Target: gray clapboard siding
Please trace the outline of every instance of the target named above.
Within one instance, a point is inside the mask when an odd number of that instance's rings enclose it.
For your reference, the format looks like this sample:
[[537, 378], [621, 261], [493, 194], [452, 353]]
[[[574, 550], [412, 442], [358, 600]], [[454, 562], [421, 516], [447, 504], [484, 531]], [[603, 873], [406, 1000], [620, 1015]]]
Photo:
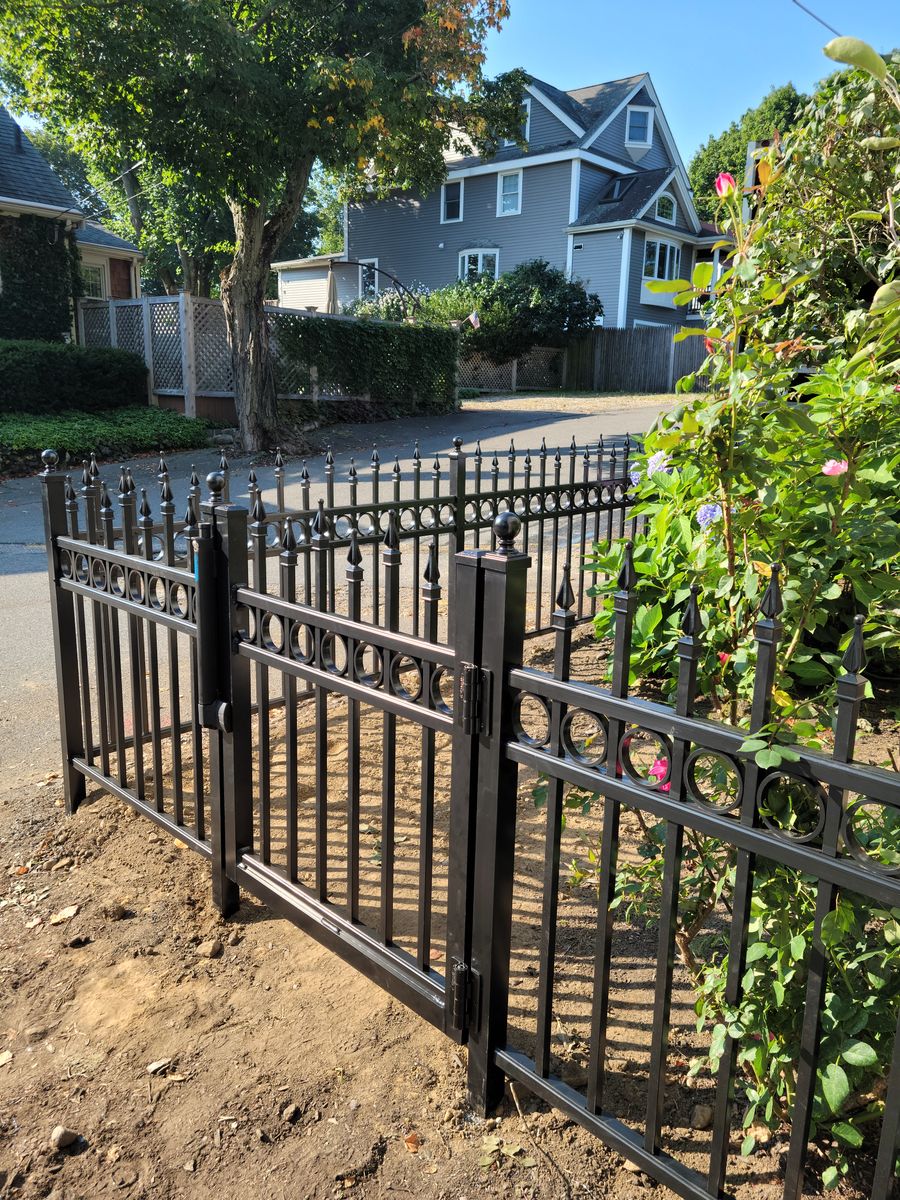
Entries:
[[573, 131], [546, 109], [537, 98], [530, 97], [529, 148], [552, 147], [576, 142], [577, 138]]
[[595, 205], [599, 197], [613, 177], [613, 173], [583, 162], [581, 166], [579, 204], [578, 210], [579, 214], [586, 212]]
[[349, 256], [354, 259], [378, 258], [380, 267], [396, 275], [407, 287], [419, 282], [430, 287], [442, 287], [457, 278], [459, 252], [473, 248], [497, 248], [501, 273], [523, 262], [540, 256], [562, 270], [566, 264], [566, 234], [571, 174], [569, 161], [523, 168], [521, 214], [497, 218], [497, 173], [466, 178], [462, 222], [440, 224], [440, 190], [423, 197], [408, 192], [386, 200], [348, 206]]
[[618, 317], [618, 298], [621, 268], [621, 258], [623, 242], [620, 230], [574, 236], [574, 245], [583, 245], [581, 250], [573, 250], [573, 276], [584, 283], [586, 289], [599, 295], [604, 307], [604, 323], [616, 325]]
[[[627, 109], [623, 108], [592, 145], [591, 149], [600, 154], [609, 154], [627, 162], [630, 157], [625, 145]], [[637, 162], [640, 168], [647, 170], [667, 167], [672, 165], [671, 159], [664, 145], [655, 119], [651, 147]], [[634, 103], [655, 107], [648, 98], [644, 100], [635, 100]]]

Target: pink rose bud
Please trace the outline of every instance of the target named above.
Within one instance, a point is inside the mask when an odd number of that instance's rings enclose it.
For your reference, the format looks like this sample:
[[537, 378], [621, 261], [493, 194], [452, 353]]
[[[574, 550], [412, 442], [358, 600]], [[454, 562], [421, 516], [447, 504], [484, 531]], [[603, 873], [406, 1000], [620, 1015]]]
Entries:
[[723, 665], [727, 664], [730, 660], [730, 654], [723, 652], [718, 652], [718, 659]]
[[705, 347], [708, 355], [712, 355], [715, 351], [715, 344], [711, 338], [707, 337], [705, 339]]
[[822, 473], [827, 476], [837, 476], [842, 475], [848, 471], [848, 464], [847, 460], [840, 460], [828, 459], [822, 467]]
[[733, 194], [736, 189], [736, 182], [733, 176], [727, 172], [722, 172], [717, 177], [715, 181], [715, 188], [717, 193], [720, 198], [725, 198]]

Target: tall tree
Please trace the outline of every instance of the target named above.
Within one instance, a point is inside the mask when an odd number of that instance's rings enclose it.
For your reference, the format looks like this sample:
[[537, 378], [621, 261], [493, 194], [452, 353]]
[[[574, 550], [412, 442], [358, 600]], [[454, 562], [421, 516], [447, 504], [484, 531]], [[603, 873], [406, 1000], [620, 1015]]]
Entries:
[[8, 6], [0, 10], [0, 77], [23, 108], [40, 115], [64, 112], [82, 142], [118, 158], [126, 181], [137, 166], [157, 172], [168, 185], [189, 185], [194, 201], [214, 204], [225, 197], [233, 225], [234, 252], [221, 283], [233, 359], [237, 409], [245, 444], [254, 449], [272, 441], [277, 418], [263, 300], [272, 256], [295, 220], [317, 159], [327, 168], [352, 168], [379, 190], [410, 185], [433, 187], [444, 175], [443, 150], [462, 132], [484, 150], [517, 133], [523, 77], [517, 72], [492, 82], [483, 75], [485, 36], [507, 16], [506, 0], [168, 0], [123, 5], [106, 0], [29, 0], [29, 21]]
[[748, 109], [737, 122], [733, 122], [720, 134], [711, 136], [695, 153], [687, 169], [697, 210], [702, 219], [713, 221], [717, 210], [717, 199], [714, 186], [716, 176], [726, 171], [740, 181], [744, 179], [748, 142], [768, 140], [777, 132], [783, 135], [796, 121], [808, 98], [789, 83], [780, 87], [772, 89], [756, 107]]

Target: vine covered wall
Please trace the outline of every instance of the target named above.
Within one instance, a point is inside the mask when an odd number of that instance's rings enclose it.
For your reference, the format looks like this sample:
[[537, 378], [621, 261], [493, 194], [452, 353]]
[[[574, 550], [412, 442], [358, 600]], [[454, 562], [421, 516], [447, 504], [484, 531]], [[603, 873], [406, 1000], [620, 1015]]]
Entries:
[[33, 215], [0, 218], [0, 339], [25, 339], [61, 342], [71, 327], [72, 299], [80, 293], [79, 259], [73, 236], [65, 230], [61, 222]]

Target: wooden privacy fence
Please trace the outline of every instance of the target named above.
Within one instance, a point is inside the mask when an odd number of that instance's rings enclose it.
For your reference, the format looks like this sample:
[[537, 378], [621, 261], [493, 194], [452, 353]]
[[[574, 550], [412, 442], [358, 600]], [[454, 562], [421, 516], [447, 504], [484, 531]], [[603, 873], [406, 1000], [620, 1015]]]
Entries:
[[[665, 393], [674, 391], [675, 385], [680, 378], [697, 370], [706, 357], [704, 338], [693, 336], [676, 343], [673, 327], [640, 326], [630, 329], [600, 327], [585, 335], [572, 339], [566, 351], [564, 385], [566, 390], [609, 392]], [[703, 391], [705, 382], [702, 378], [696, 384]]]

